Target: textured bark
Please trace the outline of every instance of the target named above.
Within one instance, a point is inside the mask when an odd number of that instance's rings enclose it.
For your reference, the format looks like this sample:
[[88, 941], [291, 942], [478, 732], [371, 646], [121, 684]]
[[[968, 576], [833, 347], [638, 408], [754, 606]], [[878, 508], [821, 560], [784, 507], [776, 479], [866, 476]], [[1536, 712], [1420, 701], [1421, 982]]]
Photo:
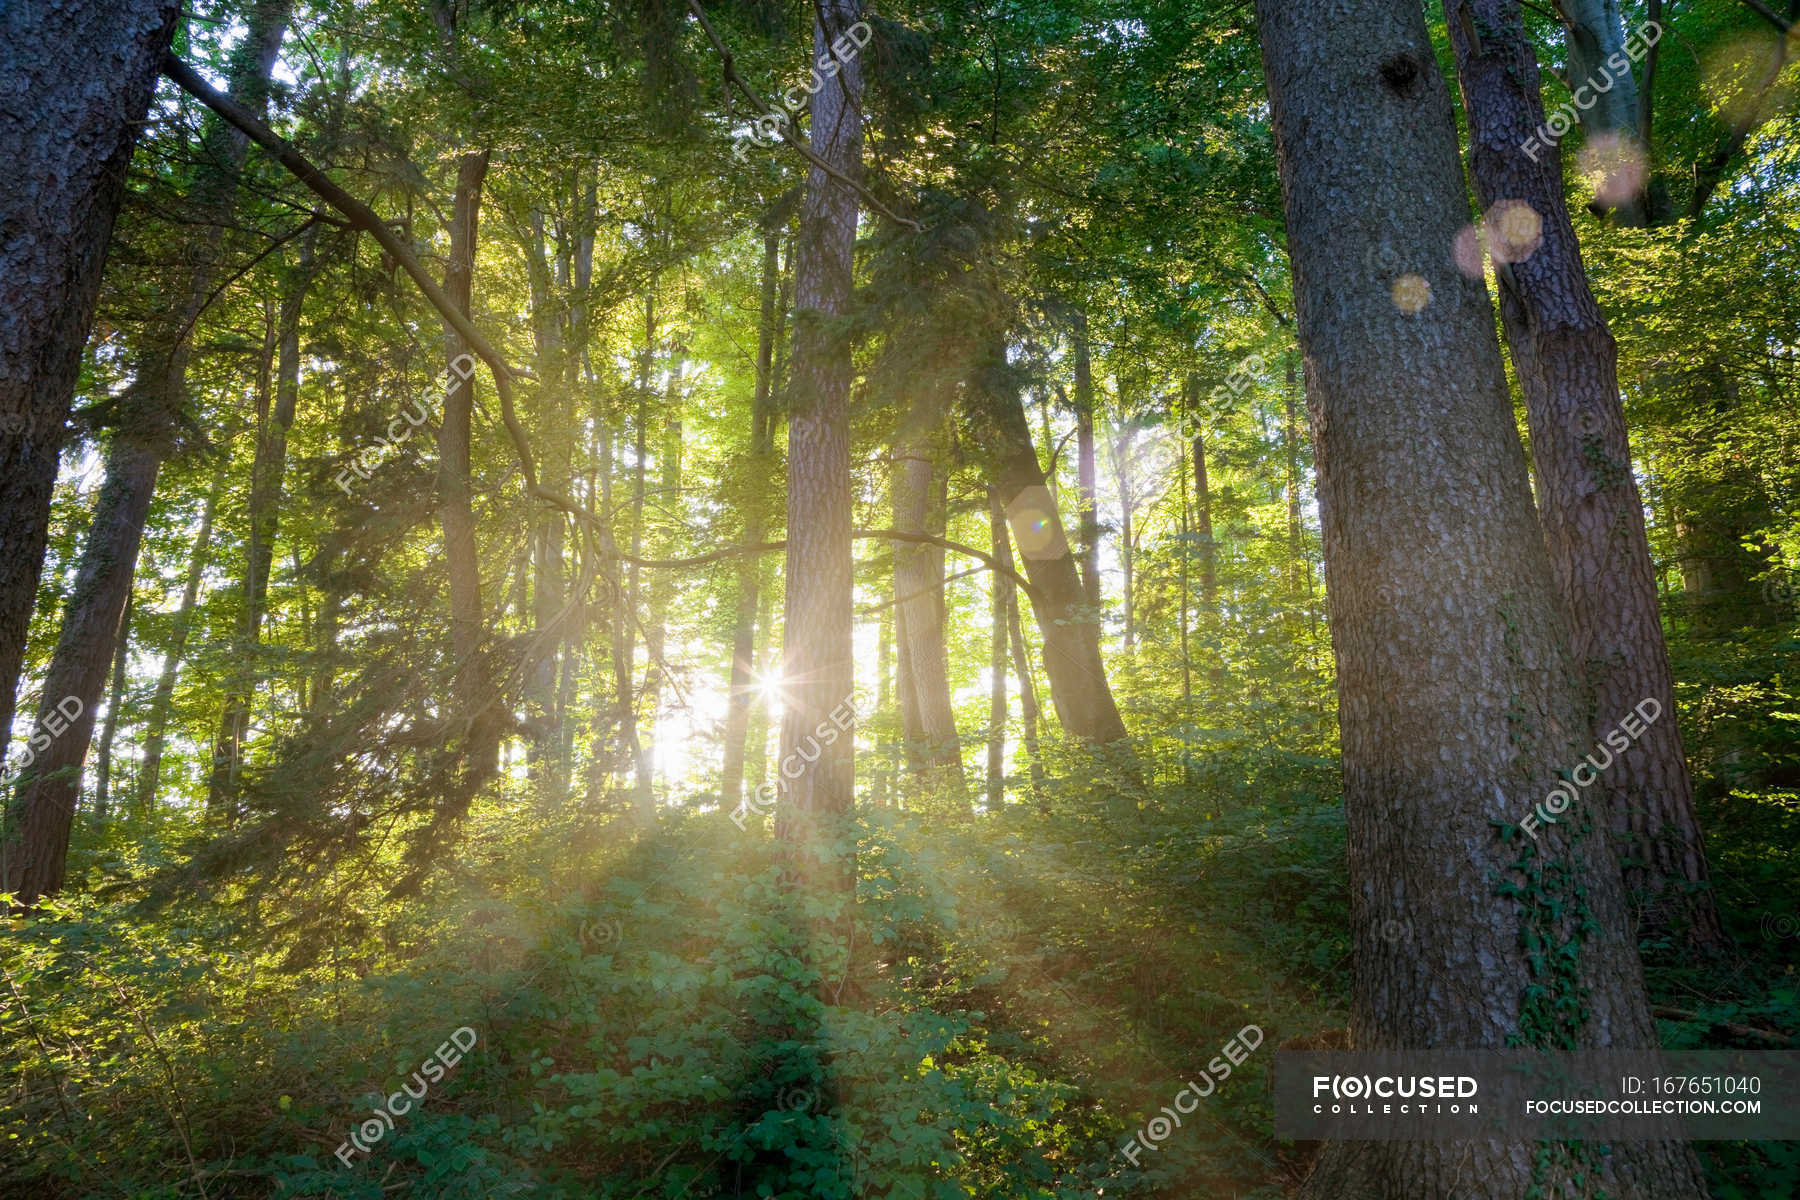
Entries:
[[108, 694], [108, 708], [96, 754], [96, 777], [92, 815], [103, 822], [109, 814], [113, 765], [113, 747], [120, 720], [122, 707], [127, 697], [127, 674], [132, 616], [134, 608], [132, 595], [128, 594], [121, 620]]
[[[210, 116], [202, 140], [202, 162], [193, 180], [188, 201], [203, 220], [187, 243], [188, 261], [173, 304], [155, 315], [142, 332], [132, 382], [120, 398], [121, 421], [108, 446], [104, 482], [46, 680], [45, 705], [77, 699], [83, 711], [32, 766], [16, 799], [22, 843], [12, 876], [23, 903], [59, 890], [64, 874], [71, 819], [92, 737], [96, 709], [115, 648], [160, 467], [172, 450], [185, 405], [189, 336], [221, 270], [223, 235], [234, 211], [238, 179], [248, 147], [247, 135]], [[256, 112], [266, 108], [267, 83], [286, 25], [289, 0], [263, 0], [250, 11], [248, 34], [232, 53], [227, 74], [233, 94]]]
[[1065, 732], [1091, 746], [1110, 745], [1128, 737], [1106, 678], [1094, 608], [1080, 578], [1058, 511], [1045, 485], [1021, 399], [1002, 345], [989, 347], [965, 396], [971, 424], [984, 432], [976, 447], [988, 483], [997, 489], [1006, 505], [1009, 524], [1020, 546], [1027, 578], [1033, 586], [1032, 603], [1044, 648], [1045, 664], [1053, 702]]
[[[949, 660], [945, 641], [944, 554], [941, 547], [902, 543], [892, 546], [898, 656], [908, 690], [903, 712], [908, 762], [923, 795], [945, 800], [966, 812], [969, 802], [949, 682]], [[944, 536], [947, 515], [939, 493], [946, 474], [938, 464], [948, 455], [944, 437], [947, 398], [941, 390], [929, 387], [915, 392], [896, 429], [892, 478], [893, 527], [898, 531]]]
[[146, 719], [145, 748], [134, 791], [133, 809], [141, 817], [151, 812], [160, 778], [160, 771], [174, 688], [192, 625], [193, 614], [210, 553], [215, 511], [224, 481], [224, 472], [215, 475], [205, 503], [190, 559], [181, 600], [174, 616], [167, 649]]
[[314, 269], [317, 227], [313, 228], [302, 239], [297, 270], [284, 289], [275, 335], [277, 358], [272, 402], [260, 413], [246, 518], [248, 534], [239, 613], [236, 686], [227, 698], [214, 742], [213, 767], [209, 783], [209, 804], [218, 807], [236, 792], [248, 735], [251, 699], [258, 682], [256, 667], [275, 542], [279, 529], [280, 508], [289, 433], [296, 415], [300, 353], [299, 318]]
[[82, 771], [93, 733], [97, 703], [106, 681], [162, 453], [119, 437], [109, 452], [106, 474], [42, 695], [38, 722], [56, 724], [57, 705], [71, 697], [80, 702], [80, 711], [21, 774], [9, 824], [19, 832], [17, 849], [0, 840], [6, 886], [26, 906], [60, 890], [64, 878], [71, 825], [80, 790]]
[[[439, 508], [449, 583], [451, 648], [454, 664], [451, 706], [464, 741], [464, 760], [470, 781], [479, 782], [498, 769], [499, 729], [489, 705], [488, 674], [483, 656], [485, 625], [470, 478], [474, 378], [448, 366], [470, 351], [465, 339], [445, 322], [444, 339], [446, 393], [438, 442], [440, 462], [438, 481]], [[456, 309], [466, 316], [470, 313], [481, 196], [491, 156], [487, 150], [464, 153], [459, 160], [443, 289]]]
[[[1590, 812], [1534, 841], [1501, 835], [1524, 818], [1581, 750], [1588, 727], [1525, 471], [1485, 289], [1444, 260], [1466, 212], [1451, 107], [1419, 5], [1409, 0], [1374, 0], [1329, 9], [1257, 0], [1315, 444], [1338, 683], [1354, 952], [1351, 1033], [1359, 1049], [1499, 1048], [1513, 1041], [1558, 1047], [1653, 1047], [1655, 1038], [1615, 859]], [[1614, 1143], [1578, 1183], [1564, 1148], [1551, 1147], [1540, 1175], [1534, 1143], [1330, 1142], [1301, 1195], [1332, 1200], [1456, 1195], [1461, 1200], [1521, 1200], [1528, 1195], [1694, 1198], [1706, 1194], [1691, 1148], [1669, 1142]], [[1390, 279], [1345, 268], [1391, 253], [1411, 264], [1429, 290], [1391, 291]], [[1382, 938], [1383, 921], [1403, 921], [1407, 938]]]
[[[751, 708], [759, 699], [752, 677], [755, 663], [755, 642], [762, 567], [760, 556], [747, 555], [740, 558], [737, 568], [737, 595], [721, 789], [722, 803], [731, 812], [741, 803], [746, 744]], [[773, 223], [765, 226], [762, 269], [758, 352], [751, 418], [749, 477], [752, 482], [768, 479], [773, 450], [773, 354], [783, 316], [777, 308], [781, 272], [779, 230]], [[746, 545], [764, 541], [766, 525], [760, 495], [751, 501], [744, 534]]]
[[16, 691], [47, 540], [50, 505], [64, 433], [129, 160], [180, 7], [172, 0], [71, 0], [54, 6], [8, 5], [0, 20], [6, 51], [0, 58], [0, 160], [7, 164], [9, 181], [0, 194], [0, 398], [0, 731], [12, 730]]
[[[1659, 933], [1677, 929], [1708, 945], [1722, 940], [1680, 732], [1639, 488], [1635, 480], [1617, 377], [1615, 343], [1590, 289], [1563, 193], [1561, 163], [1555, 155], [1534, 163], [1519, 148], [1543, 119], [1534, 49], [1526, 36], [1519, 0], [1445, 0], [1469, 123], [1471, 173], [1482, 204], [1511, 210], [1488, 223], [1497, 262], [1501, 315], [1526, 404], [1539, 510], [1555, 583], [1570, 612], [1573, 656], [1591, 689], [1589, 716], [1596, 742], [1648, 697], [1665, 713], [1629, 750], [1622, 752], [1587, 794], [1606, 805], [1629, 891], [1645, 906], [1645, 926]], [[1502, 230], [1523, 216], [1535, 237], [1508, 238]]]
[[[836, 732], [830, 715], [853, 696], [851, 508], [849, 392], [852, 369], [850, 345], [840, 320], [848, 310], [852, 286], [858, 198], [816, 166], [808, 173], [795, 260], [795, 330], [789, 388], [788, 490], [783, 685], [785, 703], [778, 760], [783, 790], [775, 825], [790, 875], [804, 890], [838, 897], [847, 906], [854, 898], [854, 851], [846, 842], [853, 792], [853, 736]], [[853, 55], [813, 98], [809, 143], [814, 155], [851, 180], [862, 178], [863, 58]], [[859, 0], [820, 0], [812, 38], [817, 59], [861, 17]]]

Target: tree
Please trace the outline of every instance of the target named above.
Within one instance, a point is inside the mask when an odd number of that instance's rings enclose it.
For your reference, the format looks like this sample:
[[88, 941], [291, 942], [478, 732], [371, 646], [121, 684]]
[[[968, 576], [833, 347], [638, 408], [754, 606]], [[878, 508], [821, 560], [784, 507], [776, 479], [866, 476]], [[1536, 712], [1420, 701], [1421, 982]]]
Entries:
[[808, 144], [818, 161], [808, 173], [795, 258], [795, 326], [788, 397], [789, 418], [786, 583], [781, 683], [784, 708], [780, 737], [781, 803], [777, 806], [776, 831], [792, 874], [805, 890], [828, 894], [847, 904], [854, 896], [853, 852], [844, 842], [853, 795], [853, 741], [832, 718], [853, 707], [852, 585], [849, 392], [853, 365], [843, 319], [852, 291], [858, 196], [824, 169], [853, 181], [861, 177], [864, 70], [859, 56], [841, 53], [861, 15], [858, 0], [820, 0], [813, 32], [814, 59], [828, 62], [838, 45], [841, 68], [813, 97]]
[[[116, 644], [146, 521], [162, 464], [175, 451], [185, 403], [189, 337], [221, 270], [223, 233], [235, 209], [238, 178], [249, 145], [246, 134], [210, 116], [203, 140], [204, 158], [192, 185], [192, 201], [204, 220], [188, 242], [190, 256], [176, 288], [177, 303], [157, 314], [143, 334], [129, 388], [120, 400], [121, 421], [108, 442], [105, 477], [47, 676], [40, 720], [71, 697], [82, 706], [66, 734], [56, 738], [22, 781], [16, 801], [23, 843], [10, 881], [24, 904], [59, 890], [65, 868], [70, 825], [93, 732], [95, 711]], [[289, 0], [263, 0], [250, 12], [248, 33], [232, 53], [227, 73], [233, 92], [258, 110], [266, 106], [268, 78], [287, 23]]]
[[1591, 291], [1563, 193], [1561, 158], [1548, 154], [1535, 161], [1521, 149], [1544, 120], [1535, 56], [1517, 0], [1445, 0], [1469, 126], [1470, 172], [1487, 216], [1484, 224], [1495, 266], [1503, 324], [1526, 404], [1539, 513], [1558, 590], [1570, 610], [1573, 659], [1586, 674], [1596, 744], [1626, 714], [1649, 699], [1666, 715], [1607, 766], [1591, 796], [1603, 797], [1629, 888], [1649, 907], [1649, 928], [1660, 932], [1676, 926], [1702, 944], [1716, 944], [1723, 936], [1708, 879], [1707, 863], [1679, 726], [1641, 498], [1634, 473], [1618, 379], [1616, 344]]
[[[15, 178], [0, 194], [0, 226], [8, 232], [0, 247], [0, 731], [11, 731], [20, 669], [46, 545], [51, 499], [67, 420], [132, 151], [180, 8], [174, 0], [73, 0], [41, 9], [9, 5], [3, 32], [9, 50], [0, 64], [0, 93], [10, 97], [0, 121], [0, 153]], [[71, 61], [103, 65], [97, 70], [71, 70]]]
[[[1497, 1048], [1513, 1042], [1560, 1047], [1653, 1047], [1655, 1037], [1617, 869], [1598, 814], [1586, 811], [1540, 842], [1518, 837], [1518, 824], [1578, 753], [1587, 728], [1545, 549], [1538, 536], [1485, 289], [1442, 261], [1463, 221], [1464, 194], [1450, 104], [1419, 6], [1406, 0], [1381, 0], [1326, 12], [1265, 0], [1258, 7], [1314, 437], [1340, 703], [1354, 952], [1351, 1036], [1358, 1048]], [[1549, 1180], [1538, 1178], [1531, 1144], [1491, 1143], [1329, 1143], [1302, 1194], [1317, 1197], [1460, 1194], [1498, 1200], [1549, 1191], [1591, 1195], [1595, 1186], [1647, 1198], [1706, 1194], [1690, 1147], [1672, 1142], [1617, 1143], [1604, 1163], [1552, 1152]], [[1416, 268], [1392, 280], [1344, 264], [1372, 263], [1385, 246]], [[1482, 999], [1474, 1005], [1427, 983], [1447, 972]], [[1385, 920], [1405, 920], [1411, 937], [1389, 942], [1379, 933]]]

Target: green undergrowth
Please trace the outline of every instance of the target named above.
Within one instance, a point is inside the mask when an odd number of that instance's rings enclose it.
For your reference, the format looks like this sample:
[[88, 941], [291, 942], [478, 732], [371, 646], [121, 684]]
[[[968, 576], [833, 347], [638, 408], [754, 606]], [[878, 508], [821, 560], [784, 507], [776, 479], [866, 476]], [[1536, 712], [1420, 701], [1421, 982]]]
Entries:
[[[868, 809], [857, 823], [859, 882], [848, 979], [820, 978], [813, 964], [841, 961], [844, 945], [808, 946], [827, 917], [785, 887], [767, 829], [740, 831], [718, 810], [672, 808], [654, 833], [521, 801], [478, 804], [454, 860], [441, 864], [415, 901], [392, 904], [373, 875], [346, 872], [330, 897], [240, 889], [206, 903], [146, 908], [132, 863], [105, 857], [110, 899], [80, 894], [0, 928], [7, 1003], [0, 1066], [6, 1097], [0, 1195], [178, 1197], [849, 1197], [1278, 1195], [1284, 1161], [1269, 1137], [1268, 1073], [1276, 1043], [1322, 1026], [1324, 983], [1341, 978], [1342, 831], [1336, 808], [1307, 796], [1271, 808], [1173, 791], [1138, 797], [1130, 817], [1090, 779], [1063, 779], [1044, 799], [959, 823]], [[1261, 1045], [1201, 1107], [1132, 1164], [1121, 1149], [1248, 1024], [1261, 1029]], [[473, 1047], [435, 1081], [414, 1073], [458, 1031]], [[357, 1128], [377, 1134], [367, 1153], [344, 1147]]]

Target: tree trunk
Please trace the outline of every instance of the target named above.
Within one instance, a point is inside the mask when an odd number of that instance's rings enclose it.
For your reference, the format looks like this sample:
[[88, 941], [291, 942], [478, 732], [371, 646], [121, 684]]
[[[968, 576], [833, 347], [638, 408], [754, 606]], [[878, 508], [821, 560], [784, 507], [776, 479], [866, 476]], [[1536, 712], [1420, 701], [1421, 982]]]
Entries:
[[1132, 471], [1134, 431], [1128, 421], [1122, 423], [1111, 443], [1114, 469], [1119, 491], [1120, 517], [1118, 548], [1122, 576], [1123, 648], [1127, 656], [1134, 651], [1136, 640], [1134, 595], [1135, 589], [1135, 549], [1133, 537], [1135, 500]]
[[[1194, 480], [1194, 531], [1201, 567], [1201, 600], [1203, 619], [1209, 622], [1217, 617], [1217, 560], [1211, 510], [1211, 495], [1207, 470], [1205, 437], [1196, 424], [1191, 446]], [[1198, 376], [1189, 375], [1187, 383], [1189, 411], [1194, 411], [1201, 399]]]
[[[846, 843], [854, 787], [854, 734], [839, 731], [845, 713], [853, 713], [852, 578], [849, 390], [852, 368], [850, 343], [837, 323], [847, 310], [852, 292], [858, 204], [856, 196], [816, 166], [808, 173], [795, 264], [796, 319], [789, 398], [788, 489], [783, 683], [785, 700], [778, 765], [784, 795], [777, 807], [776, 830], [789, 876], [802, 892], [830, 898], [841, 908], [837, 922], [814, 924], [816, 956], [837, 959], [829, 944], [848, 937], [848, 908], [854, 901], [854, 847]], [[813, 96], [809, 146], [818, 158], [849, 179], [861, 179], [863, 70], [861, 57], [850, 55], [835, 79]], [[815, 57], [822, 57], [861, 18], [859, 0], [819, 0], [813, 38]], [[821, 963], [822, 980], [834, 972]]]
[[[1590, 811], [1536, 838], [1508, 837], [1580, 753], [1587, 734], [1545, 548], [1536, 523], [1485, 289], [1442, 258], [1466, 218], [1455, 128], [1420, 6], [1410, 0], [1377, 0], [1331, 9], [1257, 0], [1313, 426], [1338, 676], [1353, 941], [1352, 1043], [1359, 1049], [1550, 1047], [1652, 1048], [1655, 1036], [1615, 860]], [[1618, 1142], [1577, 1181], [1568, 1148], [1494, 1140], [1483, 1142], [1329, 1142], [1302, 1196], [1520, 1200], [1529, 1195], [1592, 1195], [1596, 1185], [1644, 1200], [1706, 1195], [1691, 1148], [1671, 1142]], [[1346, 277], [1344, 264], [1377, 261], [1386, 250], [1419, 265], [1413, 278]], [[1381, 937], [1389, 921], [1404, 922], [1406, 939]]]
[[176, 0], [71, 0], [57, 5], [8, 5], [0, 26], [8, 50], [0, 60], [0, 93], [10, 97], [0, 121], [0, 157], [11, 175], [0, 199], [0, 370], [0, 732], [13, 727], [16, 690], [38, 588], [61, 446], [131, 154], [179, 11]]
[[249, 534], [237, 633], [237, 687], [228, 695], [214, 745], [213, 768], [209, 783], [209, 806], [219, 808], [234, 803], [248, 734], [251, 698], [259, 681], [256, 667], [275, 542], [278, 533], [288, 437], [296, 415], [300, 359], [299, 318], [314, 269], [317, 226], [302, 238], [297, 271], [289, 280], [282, 299], [276, 336], [278, 355], [273, 405], [261, 417], [251, 472], [251, 485], [246, 522]]
[[[755, 639], [762, 564], [760, 555], [743, 555], [737, 563], [737, 590], [720, 800], [727, 811], [735, 811], [742, 800], [746, 742], [751, 708], [761, 700], [752, 678], [755, 661]], [[782, 316], [776, 309], [781, 276], [779, 228], [772, 220], [764, 228], [758, 351], [752, 409], [748, 470], [751, 481], [767, 480], [773, 451], [773, 356]], [[760, 543], [767, 535], [761, 495], [753, 493], [746, 519], [744, 536], [746, 544]]]
[[1295, 356], [1290, 351], [1286, 356], [1286, 386], [1284, 394], [1285, 407], [1283, 433], [1285, 454], [1289, 567], [1288, 575], [1291, 595], [1298, 596], [1308, 569], [1302, 543], [1299, 455], [1300, 433], [1297, 410], [1298, 388]]
[[1086, 313], [1077, 313], [1074, 330], [1074, 368], [1078, 487], [1079, 567], [1083, 591], [1088, 607], [1098, 610], [1101, 603], [1101, 589], [1098, 565], [1099, 526], [1098, 521], [1096, 449], [1094, 426], [1094, 394]]
[[[177, 303], [156, 316], [144, 332], [131, 385], [120, 398], [121, 422], [107, 449], [106, 475], [46, 681], [45, 706], [78, 702], [81, 714], [47, 747], [16, 797], [23, 843], [13, 867], [14, 889], [26, 905], [61, 888], [72, 816], [93, 731], [94, 713], [111, 663], [159, 471], [172, 449], [185, 404], [189, 335], [219, 275], [224, 230], [231, 217], [248, 137], [210, 115], [189, 200], [205, 220], [186, 247], [191, 255]], [[232, 92], [257, 113], [266, 108], [267, 81], [287, 23], [288, 0], [264, 1], [251, 10], [248, 35], [234, 50], [227, 73]]]
[[[451, 649], [454, 666], [451, 707], [461, 739], [467, 792], [498, 770], [498, 725], [487, 706], [491, 703], [484, 653], [485, 620], [470, 480], [474, 376], [465, 377], [453, 365], [470, 351], [463, 338], [447, 322], [444, 327], [445, 392], [438, 444], [440, 460], [438, 482], [439, 506], [449, 583]], [[490, 151], [465, 152], [459, 159], [443, 291], [465, 316], [470, 312], [482, 190], [489, 165]]]
[[1128, 737], [1109, 687], [1101, 655], [1096, 611], [1081, 580], [1056, 507], [1045, 485], [1012, 369], [1006, 362], [1004, 342], [989, 345], [965, 394], [972, 423], [985, 432], [979, 448], [988, 484], [998, 489], [1033, 592], [1031, 599], [1041, 636], [1052, 698], [1065, 732], [1091, 746], [1110, 745]]
[[108, 710], [97, 749], [96, 776], [93, 813], [96, 820], [104, 821], [109, 813], [114, 741], [120, 721], [121, 708], [126, 698], [131, 623], [134, 606], [133, 597], [128, 593], [121, 621], [108, 695]]
[[1563, 193], [1560, 159], [1550, 155], [1535, 163], [1519, 148], [1543, 119], [1536, 62], [1517, 0], [1445, 0], [1469, 123], [1471, 174], [1489, 220], [1503, 322], [1526, 403], [1539, 509], [1554, 579], [1570, 614], [1573, 658], [1586, 674], [1596, 742], [1645, 699], [1654, 699], [1665, 715], [1603, 773], [1593, 795], [1606, 805], [1629, 891], [1646, 907], [1646, 927], [1656, 932], [1679, 931], [1706, 945], [1722, 940], [1678, 722], [1651, 558], [1617, 379], [1615, 342], [1589, 287]]
[[181, 600], [174, 617], [167, 649], [146, 720], [145, 748], [134, 791], [133, 807], [138, 816], [151, 813], [160, 779], [160, 770], [174, 689], [189, 635], [198, 594], [208, 562], [215, 511], [225, 476], [221, 471], [215, 475], [202, 512]]
[[[1623, 223], [1641, 227], [1647, 220], [1647, 186], [1649, 175], [1637, 87], [1626, 52], [1627, 36], [1618, 0], [1559, 0], [1555, 7], [1566, 32], [1567, 87], [1576, 100], [1574, 110], [1589, 145], [1634, 164], [1618, 172], [1598, 189], [1600, 197], [1609, 197]], [[1537, 125], [1523, 132], [1521, 143], [1530, 139]], [[1553, 150], [1538, 157], [1547, 160], [1560, 158]], [[1580, 94], [1589, 97], [1588, 107], [1581, 106]]]
[[[531, 779], [551, 802], [560, 802], [567, 790], [567, 773], [562, 767], [558, 667], [565, 640], [560, 635], [540, 643], [564, 607], [564, 513], [553, 511], [539, 517], [531, 538], [532, 574], [532, 661], [526, 664], [529, 674], [528, 701], [539, 731], [527, 747]], [[554, 290], [557, 275], [564, 274], [571, 248], [565, 236], [554, 268], [547, 252], [544, 209], [535, 206], [529, 214], [528, 277], [540, 416], [548, 436], [543, 437], [540, 471], [546, 487], [569, 495], [574, 434], [569, 417], [564, 325]]]
[[[1008, 705], [1006, 681], [1010, 638], [1007, 617], [1012, 581], [997, 571], [991, 577], [990, 656], [990, 707], [987, 746], [986, 801], [989, 811], [998, 811], [1004, 804], [1005, 780], [1004, 759]], [[1010, 540], [1006, 528], [1004, 506], [992, 488], [988, 492], [991, 543], [995, 561], [1001, 561]]]
[[64, 878], [71, 825], [80, 790], [82, 770], [92, 738], [96, 708], [111, 662], [161, 456], [158, 450], [136, 445], [120, 436], [108, 454], [106, 475], [44, 687], [38, 725], [55, 730], [72, 705], [79, 707], [64, 731], [53, 737], [21, 775], [13, 810], [20, 840], [16, 850], [0, 838], [7, 887], [25, 907], [59, 890]]
[[[948, 802], [953, 809], [967, 813], [969, 802], [949, 681], [949, 663], [944, 634], [944, 556], [940, 547], [899, 542], [892, 546], [898, 653], [909, 692], [902, 714], [909, 761], [922, 795]], [[892, 481], [893, 526], [897, 531], [944, 536], [947, 515], [938, 493], [946, 474], [938, 464], [946, 455], [945, 436], [946, 395], [938, 389], [927, 388], [917, 392], [901, 417], [895, 437]]]
[[[621, 714], [621, 749], [628, 753], [634, 770], [633, 805], [638, 821], [647, 826], [655, 823], [656, 813], [649, 748], [640, 741], [637, 714], [638, 695], [635, 670], [637, 618], [642, 606], [642, 569], [634, 562], [628, 569], [621, 633], [615, 671]], [[654, 289], [645, 298], [644, 344], [637, 379], [635, 415], [632, 502], [633, 524], [631, 556], [639, 559], [643, 556], [648, 446], [648, 405], [655, 348]]]

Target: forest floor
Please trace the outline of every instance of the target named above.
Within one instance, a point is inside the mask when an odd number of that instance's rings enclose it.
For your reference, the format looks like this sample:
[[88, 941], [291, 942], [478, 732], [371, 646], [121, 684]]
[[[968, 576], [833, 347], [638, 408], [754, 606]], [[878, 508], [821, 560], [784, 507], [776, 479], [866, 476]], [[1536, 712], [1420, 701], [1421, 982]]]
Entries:
[[[805, 943], [809, 914], [789, 913], [769, 838], [712, 807], [670, 807], [653, 833], [629, 837], [623, 819], [517, 801], [476, 807], [458, 853], [404, 906], [346, 863], [304, 885], [243, 892], [220, 925], [192, 924], [178, 903], [148, 910], [120, 883], [151, 864], [95, 857], [91, 893], [10, 929], [1, 963], [32, 1034], [5, 1047], [10, 1147], [0, 1195], [431, 1197], [555, 1196], [1278, 1197], [1304, 1169], [1304, 1155], [1271, 1137], [1270, 1068], [1276, 1047], [1341, 1029], [1349, 986], [1342, 811], [1312, 763], [1276, 759], [1237, 764], [1238, 786], [1132, 792], [1067, 778], [1050, 784], [1051, 816], [1029, 802], [961, 823], [872, 808], [860, 818], [859, 897], [850, 981], [824, 1003]], [[1671, 1044], [1733, 1044], [1731, 1025], [1783, 1038], [1795, 1030], [1794, 937], [1745, 904], [1780, 883], [1764, 859], [1729, 913], [1744, 948], [1726, 972], [1650, 947], [1652, 981]], [[1796, 1166], [1784, 1143], [1708, 1147], [1716, 1198], [1769, 1197]], [[1776, 835], [1718, 819], [1721, 867], [1737, 867], [1733, 846]], [[1189, 1085], [1206, 1097], [1185, 1113], [1175, 1098]]]

